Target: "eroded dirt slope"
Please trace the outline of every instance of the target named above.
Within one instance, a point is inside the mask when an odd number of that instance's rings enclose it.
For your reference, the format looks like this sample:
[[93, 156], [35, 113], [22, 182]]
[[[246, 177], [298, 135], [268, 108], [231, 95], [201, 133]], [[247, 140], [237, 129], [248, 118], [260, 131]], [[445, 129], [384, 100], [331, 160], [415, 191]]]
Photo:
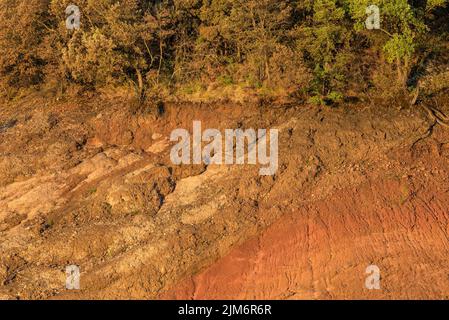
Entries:
[[[336, 192], [324, 201], [313, 201], [287, 214], [262, 234], [252, 238], [210, 267], [196, 275], [188, 277], [180, 284], [160, 296], [165, 299], [418, 299], [422, 298], [449, 299], [449, 267], [448, 263], [449, 245], [449, 223], [447, 211], [449, 204], [448, 178], [445, 161], [434, 167], [431, 159], [441, 160], [441, 154], [435, 150], [423, 158], [431, 163], [422, 163], [425, 175], [407, 162], [406, 175], [389, 175], [364, 183], [357, 187], [345, 188]], [[368, 290], [365, 285], [368, 275], [365, 270], [371, 265], [377, 265], [381, 271], [381, 290]], [[449, 151], [447, 147], [444, 152], [447, 157]]]
[[[37, 98], [23, 103], [4, 106], [0, 120], [0, 297], [13, 299], [84, 298], [147, 298], [172, 297], [195, 298], [337, 298], [366, 297], [362, 286], [366, 265], [377, 262], [391, 281], [379, 295], [383, 297], [447, 297], [447, 249], [448, 134], [437, 126], [431, 136], [422, 139], [432, 123], [421, 110], [400, 107], [374, 108], [342, 107], [334, 110], [309, 106], [265, 106], [168, 104], [164, 106], [134, 108], [124, 101], [103, 101], [99, 98], [89, 101], [46, 103]], [[204, 128], [276, 128], [280, 130], [278, 174], [273, 177], [260, 177], [256, 166], [173, 166], [169, 159], [169, 134], [175, 128], [191, 129], [193, 120], [201, 120]], [[81, 266], [82, 291], [65, 291], [65, 267], [72, 264]]]

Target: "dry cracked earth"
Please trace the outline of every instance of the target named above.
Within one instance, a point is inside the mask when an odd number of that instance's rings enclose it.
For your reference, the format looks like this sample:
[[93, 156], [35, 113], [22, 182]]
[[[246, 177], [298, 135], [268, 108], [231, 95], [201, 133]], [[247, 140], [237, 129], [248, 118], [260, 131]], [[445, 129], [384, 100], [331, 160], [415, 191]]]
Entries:
[[[0, 299], [396, 299], [449, 299], [449, 172], [449, 130], [434, 124], [422, 109], [401, 104], [385, 106], [344, 106], [334, 109], [300, 105], [261, 105], [168, 103], [164, 105], [136, 107], [124, 100], [98, 97], [72, 102], [32, 98], [2, 106], [0, 119]], [[174, 166], [170, 160], [170, 132], [178, 127], [192, 130], [193, 120], [201, 120], [204, 128], [279, 128], [279, 170], [275, 176], [261, 177], [257, 166]], [[81, 270], [81, 290], [65, 290], [65, 267], [78, 264]], [[381, 290], [369, 290], [365, 287], [366, 267], [375, 264], [381, 269]], [[438, 107], [445, 111], [443, 97]]]

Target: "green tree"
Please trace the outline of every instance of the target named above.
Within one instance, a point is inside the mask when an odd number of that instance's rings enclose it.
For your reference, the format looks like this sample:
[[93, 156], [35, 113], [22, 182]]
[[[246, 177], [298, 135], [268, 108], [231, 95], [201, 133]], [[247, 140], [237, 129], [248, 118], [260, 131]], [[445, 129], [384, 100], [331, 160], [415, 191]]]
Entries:
[[200, 13], [201, 24], [198, 29], [199, 33], [195, 49], [200, 60], [206, 62], [204, 70], [212, 79], [214, 75], [228, 76], [238, 83], [244, 81], [252, 84], [270, 86], [273, 82], [273, 71], [282, 69], [275, 65], [276, 59], [272, 59], [288, 52], [292, 42], [289, 32], [293, 26], [293, 1], [259, 0], [212, 0], [203, 2]]
[[332, 103], [341, 99], [344, 86], [346, 69], [347, 65], [351, 60], [351, 42], [353, 35], [348, 25], [344, 9], [337, 0], [318, 0], [314, 1], [298, 1], [298, 9], [305, 18], [298, 26], [295, 31], [298, 51], [304, 55], [308, 64], [314, 75], [314, 79], [311, 87], [312, 101], [321, 104]]
[[377, 33], [364, 31], [365, 29], [364, 23], [366, 18], [366, 8], [370, 5], [374, 4], [380, 8], [381, 22], [381, 30], [383, 34], [383, 44], [382, 48], [388, 62], [395, 64], [398, 84], [402, 87], [406, 87], [410, 71], [416, 59], [415, 53], [418, 47], [423, 44], [427, 35], [428, 28], [425, 22], [426, 17], [431, 14], [433, 10], [446, 4], [446, 0], [411, 1], [403, 0], [348, 0], [351, 16], [356, 20], [355, 29], [358, 31], [362, 31], [369, 37], [375, 37]]

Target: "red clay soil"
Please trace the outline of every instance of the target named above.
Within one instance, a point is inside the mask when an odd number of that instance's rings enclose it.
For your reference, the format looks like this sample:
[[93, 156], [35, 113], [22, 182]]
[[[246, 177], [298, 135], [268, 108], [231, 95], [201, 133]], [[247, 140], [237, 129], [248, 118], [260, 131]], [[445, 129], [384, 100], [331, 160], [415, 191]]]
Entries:
[[[356, 188], [348, 188], [341, 190], [324, 200], [312, 202], [288, 214], [261, 234], [234, 249], [226, 256], [198, 274], [188, 277], [178, 285], [161, 295], [162, 299], [366, 299], [419, 299], [424, 298], [449, 299], [449, 213], [449, 190], [447, 164], [449, 145], [436, 138], [422, 144], [410, 152], [401, 149], [396, 156], [402, 156], [403, 176], [391, 176], [367, 182]], [[377, 265], [381, 272], [381, 290], [367, 290], [365, 283], [368, 276], [366, 270], [369, 265]], [[439, 131], [441, 140], [446, 141], [448, 136]]]

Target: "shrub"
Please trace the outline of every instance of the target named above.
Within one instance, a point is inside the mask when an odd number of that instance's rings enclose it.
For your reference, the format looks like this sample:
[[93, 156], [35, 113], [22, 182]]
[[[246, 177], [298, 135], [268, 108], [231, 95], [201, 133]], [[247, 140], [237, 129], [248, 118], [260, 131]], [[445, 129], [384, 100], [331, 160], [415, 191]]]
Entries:
[[26, 1], [8, 0], [0, 0], [0, 82], [5, 91], [7, 87], [15, 89], [39, 85], [44, 77], [44, 69], [46, 62], [42, 57], [41, 46], [44, 35], [47, 31], [49, 19], [47, 15], [48, 11], [48, 1], [44, 0], [30, 0]]
[[[271, 92], [306, 91], [314, 102], [328, 104], [340, 101], [348, 91], [365, 91], [374, 85], [379, 88], [384, 86], [405, 89], [417, 65], [433, 50], [431, 39], [442, 37], [430, 28], [447, 29], [447, 0], [410, 1], [404, 0], [186, 0], [76, 0], [81, 12], [81, 29], [67, 31], [65, 10], [72, 0], [0, 0], [0, 85], [4, 93], [53, 84], [62, 90], [70, 85], [92, 88], [132, 84], [139, 98], [145, 97], [145, 91], [162, 92], [164, 88], [188, 88], [195, 84], [220, 84], [225, 87], [250, 87]], [[379, 5], [381, 13], [381, 30], [365, 30], [366, 7], [372, 4]]]

